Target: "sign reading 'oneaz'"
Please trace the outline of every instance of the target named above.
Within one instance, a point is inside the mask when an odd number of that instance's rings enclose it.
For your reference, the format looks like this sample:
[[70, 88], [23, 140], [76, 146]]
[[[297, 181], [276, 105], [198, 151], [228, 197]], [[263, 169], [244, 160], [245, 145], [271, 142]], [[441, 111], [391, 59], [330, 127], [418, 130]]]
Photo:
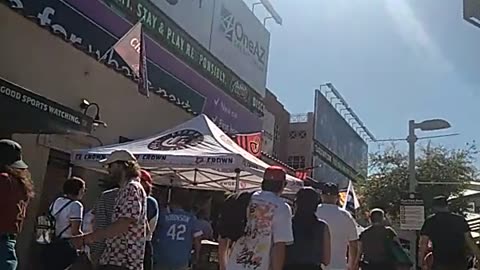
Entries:
[[244, 28], [243, 24], [236, 19], [234, 15], [222, 4], [221, 15], [221, 29], [225, 34], [225, 38], [231, 42], [243, 53], [248, 56], [251, 56], [254, 60], [254, 62], [262, 71], [266, 69], [266, 51], [265, 47], [260, 44], [258, 40], [253, 40], [248, 34]]

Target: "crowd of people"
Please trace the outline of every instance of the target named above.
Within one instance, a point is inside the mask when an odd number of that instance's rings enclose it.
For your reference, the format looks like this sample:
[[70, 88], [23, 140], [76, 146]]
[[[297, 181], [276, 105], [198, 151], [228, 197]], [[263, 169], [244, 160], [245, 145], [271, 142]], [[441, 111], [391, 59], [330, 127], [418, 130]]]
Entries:
[[[168, 208], [160, 209], [158, 202], [151, 194], [153, 185], [152, 176], [146, 171], [141, 169], [134, 155], [128, 151], [114, 151], [106, 160], [100, 161], [109, 172], [108, 188], [100, 196], [91, 210], [86, 211], [81, 201], [87, 190], [85, 181], [78, 177], [72, 177], [63, 182], [63, 195], [56, 198], [50, 205], [47, 213], [43, 216], [39, 216], [38, 220], [46, 221], [36, 228], [37, 243], [41, 244], [41, 266], [34, 268], [53, 270], [73, 269], [160, 270], [181, 270], [197, 263], [200, 252], [202, 239], [213, 239], [213, 230], [210, 223], [200, 218], [186, 208], [185, 202], [189, 200], [187, 191], [180, 189], [173, 191]], [[17, 270], [18, 263], [15, 249], [17, 236], [21, 232], [28, 205], [35, 193], [27, 165], [22, 158], [22, 147], [12, 140], [0, 140], [0, 202], [2, 206], [0, 222], [0, 270]], [[47, 236], [50, 228], [52, 236]], [[202, 211], [200, 217], [206, 217]]]
[[[175, 270], [198, 269], [202, 239], [211, 239], [218, 234], [218, 266], [220, 270], [308, 270], [312, 269], [345, 270], [395, 270], [410, 269], [413, 265], [412, 260], [402, 247], [395, 230], [387, 225], [384, 210], [377, 208], [369, 212], [370, 226], [360, 231], [356, 222], [350, 213], [338, 205], [340, 188], [334, 183], [326, 183], [320, 192], [312, 187], [304, 187], [297, 192], [292, 208], [281, 196], [287, 183], [285, 170], [281, 167], [271, 166], [265, 170], [260, 191], [252, 192], [243, 203], [223, 210], [218, 223], [236, 225], [219, 227], [215, 234], [210, 223], [205, 220], [206, 213], [200, 211], [199, 218], [185, 207], [189, 194], [181, 189], [173, 191], [167, 207], [162, 208], [151, 194], [153, 183], [150, 173], [141, 169], [135, 157], [129, 151], [119, 150], [100, 162], [108, 169], [110, 187], [102, 193], [91, 210], [86, 211], [81, 201], [87, 190], [85, 181], [78, 177], [68, 178], [63, 185], [63, 194], [52, 202], [44, 219], [52, 218], [52, 237], [45, 237], [49, 226], [37, 227], [37, 242], [42, 244], [42, 265], [48, 270], [75, 269], [125, 270]], [[422, 270], [467, 270], [474, 266], [467, 258], [480, 258], [480, 251], [472, 237], [467, 223], [462, 216], [449, 212], [447, 198], [439, 196], [433, 200], [433, 215], [427, 219], [420, 233], [418, 256]], [[28, 204], [35, 194], [27, 165], [22, 159], [22, 147], [12, 140], [0, 140], [0, 202], [2, 206], [0, 224], [0, 270], [14, 270], [18, 267], [15, 253], [16, 237], [21, 231]], [[232, 220], [221, 221], [227, 217]]]

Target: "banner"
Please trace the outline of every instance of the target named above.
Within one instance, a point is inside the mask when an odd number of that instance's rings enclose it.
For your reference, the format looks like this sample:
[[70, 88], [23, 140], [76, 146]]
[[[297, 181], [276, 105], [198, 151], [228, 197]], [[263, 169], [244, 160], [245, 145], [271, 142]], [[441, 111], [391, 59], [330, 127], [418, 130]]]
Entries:
[[119, 55], [132, 69], [132, 70], [139, 79], [138, 82], [138, 87], [139, 91], [142, 95], [149, 96], [148, 85], [148, 79], [146, 67], [146, 56], [144, 40], [143, 39], [142, 25], [140, 22], [135, 25], [113, 46], [113, 50], [115, 50]]
[[295, 171], [295, 176], [300, 179], [302, 180], [306, 180], [309, 177], [312, 170], [313, 169], [307, 168], [305, 169], [299, 169]]
[[236, 143], [251, 154], [257, 157], [261, 157], [262, 134], [261, 132], [260, 132], [256, 132], [258, 133], [244, 134], [235, 134], [233, 137]]

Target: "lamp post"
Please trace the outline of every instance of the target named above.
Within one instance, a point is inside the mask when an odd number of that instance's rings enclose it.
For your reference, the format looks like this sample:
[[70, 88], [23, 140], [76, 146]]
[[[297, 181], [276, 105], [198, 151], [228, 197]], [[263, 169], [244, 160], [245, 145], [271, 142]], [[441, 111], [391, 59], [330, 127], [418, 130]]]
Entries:
[[409, 132], [407, 140], [409, 147], [409, 192], [412, 193], [416, 191], [417, 182], [416, 179], [415, 156], [415, 143], [417, 142], [418, 138], [415, 133], [415, 129], [419, 129], [423, 131], [430, 131], [446, 129], [450, 128], [451, 126], [449, 122], [445, 120], [439, 119], [433, 119], [429, 120], [426, 120], [417, 124], [414, 120], [409, 120]]

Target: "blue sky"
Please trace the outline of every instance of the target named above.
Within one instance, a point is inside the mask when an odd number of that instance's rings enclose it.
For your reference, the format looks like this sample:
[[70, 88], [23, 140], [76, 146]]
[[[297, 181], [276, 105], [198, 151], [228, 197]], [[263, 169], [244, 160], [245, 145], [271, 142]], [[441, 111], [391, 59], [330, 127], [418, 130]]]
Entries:
[[[460, 132], [460, 136], [434, 140], [450, 147], [460, 147], [473, 140], [480, 142], [480, 69], [480, 30], [462, 19], [462, 1], [458, 0], [297, 0], [293, 1], [270, 0], [284, 20], [283, 26], [274, 25], [271, 20], [268, 24], [271, 34], [268, 86], [292, 114], [313, 110], [313, 91], [322, 83], [331, 81], [370, 130], [378, 138], [400, 138], [406, 136], [408, 119], [444, 118], [449, 120], [453, 127], [449, 132]], [[377, 144], [370, 144], [371, 151], [377, 149]]]

